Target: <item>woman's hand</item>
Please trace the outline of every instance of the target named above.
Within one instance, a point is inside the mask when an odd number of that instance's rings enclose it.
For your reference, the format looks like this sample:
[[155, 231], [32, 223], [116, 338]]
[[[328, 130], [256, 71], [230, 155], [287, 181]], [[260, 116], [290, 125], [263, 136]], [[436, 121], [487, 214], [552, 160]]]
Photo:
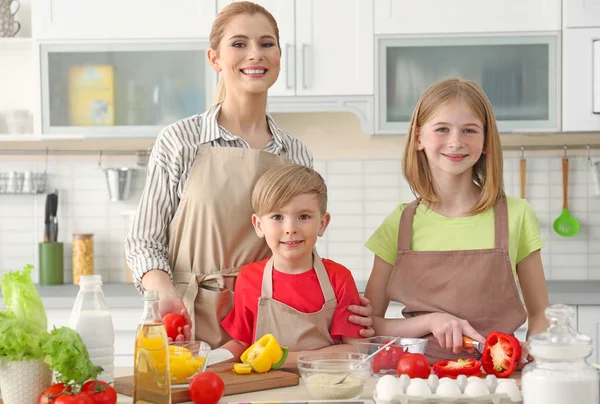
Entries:
[[372, 310], [369, 299], [361, 295], [360, 299], [361, 305], [349, 305], [348, 310], [352, 313], [357, 314], [349, 316], [349, 322], [366, 327], [360, 330], [360, 335], [366, 338], [371, 337], [375, 335], [375, 331], [372, 327], [372, 320], [371, 316]]
[[[159, 293], [159, 302], [158, 307], [159, 313], [161, 317], [169, 313], [176, 313], [180, 314], [184, 317], [186, 324], [183, 329], [183, 335], [178, 335], [176, 339], [178, 341], [190, 341], [192, 336], [191, 335], [191, 328], [192, 322], [189, 314], [184, 304], [182, 299], [175, 293], [166, 294], [162, 298]], [[171, 341], [170, 337], [168, 341]]]
[[431, 313], [429, 318], [430, 330], [432, 334], [436, 337], [440, 346], [449, 350], [458, 355], [463, 349], [463, 335], [485, 344], [486, 339], [480, 334], [465, 320], [456, 317], [446, 313]]
[[528, 346], [526, 342], [521, 342], [521, 344], [522, 354], [517, 363], [517, 370], [521, 370], [527, 363], [533, 361], [534, 359], [529, 353], [529, 351]]

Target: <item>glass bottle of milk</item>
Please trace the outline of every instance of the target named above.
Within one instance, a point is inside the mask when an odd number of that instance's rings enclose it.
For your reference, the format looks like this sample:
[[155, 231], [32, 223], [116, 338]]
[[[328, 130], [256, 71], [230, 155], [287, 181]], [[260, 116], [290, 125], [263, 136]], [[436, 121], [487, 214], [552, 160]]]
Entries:
[[88, 351], [90, 359], [94, 365], [103, 367], [103, 371], [97, 378], [106, 382], [114, 382], [114, 329], [111, 315], [102, 290], [102, 280], [100, 275], [81, 275], [79, 284], [80, 288], [69, 321], [69, 327], [73, 329], [79, 333]]

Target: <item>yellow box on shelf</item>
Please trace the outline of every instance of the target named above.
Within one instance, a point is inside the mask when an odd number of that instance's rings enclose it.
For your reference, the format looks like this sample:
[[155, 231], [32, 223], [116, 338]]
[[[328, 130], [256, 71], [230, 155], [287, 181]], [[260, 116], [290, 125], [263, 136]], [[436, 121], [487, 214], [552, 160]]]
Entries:
[[69, 70], [69, 121], [71, 126], [99, 126], [114, 125], [114, 70], [112, 65], [84, 65], [82, 66], [72, 66]]

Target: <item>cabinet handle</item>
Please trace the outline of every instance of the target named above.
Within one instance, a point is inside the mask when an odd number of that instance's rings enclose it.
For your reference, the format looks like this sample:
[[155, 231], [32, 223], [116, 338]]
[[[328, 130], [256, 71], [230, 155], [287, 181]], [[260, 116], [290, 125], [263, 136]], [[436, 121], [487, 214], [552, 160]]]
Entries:
[[309, 48], [307, 44], [303, 43], [302, 46], [302, 70], [303, 68], [302, 75], [302, 88], [307, 90], [310, 86], [308, 82], [308, 76], [307, 71], [309, 66], [306, 49]]
[[[294, 82], [295, 80], [295, 72], [294, 70], [294, 74], [290, 74], [290, 65], [289, 60], [293, 53], [294, 46], [286, 42], [285, 47], [285, 54], [286, 52], [285, 61], [286, 76], [285, 79], [286, 85], [286, 89], [293, 89], [295, 84]], [[290, 78], [292, 79], [290, 84]]]

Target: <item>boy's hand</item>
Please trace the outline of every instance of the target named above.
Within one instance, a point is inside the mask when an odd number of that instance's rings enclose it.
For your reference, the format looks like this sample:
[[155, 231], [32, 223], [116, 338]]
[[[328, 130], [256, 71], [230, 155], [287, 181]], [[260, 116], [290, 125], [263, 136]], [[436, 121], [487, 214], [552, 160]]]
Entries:
[[432, 313], [428, 315], [429, 317], [430, 331], [437, 339], [440, 346], [458, 354], [463, 350], [463, 335], [485, 344], [486, 339], [480, 334], [469, 324], [467, 320], [461, 319], [447, 313]]
[[360, 330], [360, 335], [366, 338], [371, 337], [375, 335], [375, 330], [371, 327], [372, 323], [372, 319], [371, 316], [372, 310], [369, 299], [363, 296], [360, 296], [361, 305], [349, 305], [348, 310], [352, 313], [357, 314], [349, 316], [349, 322], [360, 325], [366, 328]]

